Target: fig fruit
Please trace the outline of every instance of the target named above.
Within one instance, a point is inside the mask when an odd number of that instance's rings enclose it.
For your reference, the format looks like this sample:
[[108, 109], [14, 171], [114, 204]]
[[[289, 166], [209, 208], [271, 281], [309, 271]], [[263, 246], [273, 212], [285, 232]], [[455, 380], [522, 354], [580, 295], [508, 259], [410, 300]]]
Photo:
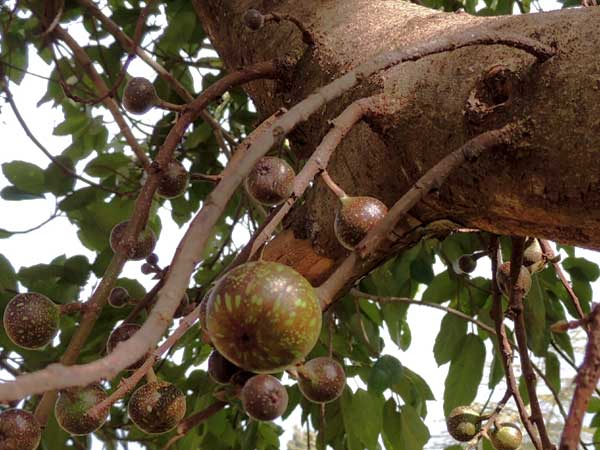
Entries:
[[58, 331], [60, 323], [60, 311], [57, 305], [44, 295], [39, 293], [32, 292], [17, 294], [10, 300], [5, 309], [3, 319], [4, 328], [7, 335], [14, 344], [23, 348], [30, 349], [39, 349], [44, 347], [51, 342], [56, 335]]
[[148, 434], [159, 434], [167, 432], [174, 428], [185, 416], [186, 408], [186, 402], [184, 394], [173, 384], [163, 381], [154, 381], [146, 384], [138, 388], [132, 395], [128, 404], [128, 414], [131, 419], [139, 429]]
[[509, 422], [503, 422], [496, 427], [495, 425], [489, 433], [490, 442], [496, 450], [517, 450], [521, 445], [523, 437], [521, 430], [517, 425]]
[[176, 160], [174, 160], [169, 163], [167, 167], [163, 172], [157, 190], [157, 194], [162, 197], [170, 199], [171, 198], [175, 198], [181, 195], [186, 191], [190, 177], [189, 173], [185, 168], [182, 163]]
[[341, 205], [336, 214], [334, 224], [334, 233], [340, 243], [349, 250], [353, 250], [359, 242], [363, 239], [373, 226], [383, 218], [387, 214], [388, 210], [386, 206], [380, 201], [372, 197], [362, 196], [354, 197], [346, 196], [340, 198]]
[[298, 371], [298, 385], [301, 392], [308, 400], [318, 403], [327, 403], [336, 400], [342, 393], [344, 389], [346, 381], [345, 373], [341, 365], [333, 359], [328, 357], [319, 357], [311, 360], [304, 364]]
[[61, 391], [55, 405], [55, 416], [60, 427], [72, 435], [87, 435], [99, 429], [105, 422], [108, 416], [109, 408], [104, 409], [100, 417], [93, 417], [87, 414], [87, 411], [95, 405], [106, 399], [109, 396], [100, 384], [96, 383], [85, 387], [74, 387]]
[[[111, 353], [117, 346], [120, 342], [125, 341], [132, 337], [141, 327], [140, 325], [132, 323], [124, 323], [118, 327], [113, 330], [109, 336], [106, 345], [106, 349], [107, 353]], [[135, 363], [130, 366], [125, 369], [129, 371], [134, 371], [142, 366], [146, 358], [143, 357]]]
[[243, 17], [244, 25], [250, 29], [250, 30], [255, 31], [259, 30], [263, 26], [265, 21], [264, 17], [258, 10], [254, 9], [250, 9], [246, 11]]
[[41, 440], [41, 429], [40, 425], [33, 415], [27, 411], [19, 409], [8, 409], [0, 413], [0, 450], [33, 450], [37, 449]]
[[232, 377], [242, 370], [222, 356], [219, 352], [215, 350], [211, 354], [208, 360], [208, 374], [214, 381], [220, 384], [227, 384], [231, 382]]
[[473, 256], [469, 254], [464, 255], [460, 256], [454, 265], [454, 270], [457, 274], [461, 274], [466, 273], [468, 274], [473, 272], [476, 268], [477, 264], [477, 260]]
[[262, 204], [269, 206], [275, 206], [285, 201], [293, 192], [295, 173], [290, 165], [282, 159], [274, 157], [262, 157], [255, 165], [245, 180], [245, 187], [248, 193], [253, 199]]
[[463, 442], [469, 442], [480, 430], [481, 417], [479, 413], [470, 406], [458, 406], [452, 410], [446, 420], [447, 430], [452, 437], [458, 441]]
[[241, 392], [241, 398], [243, 406], [249, 416], [260, 421], [271, 421], [279, 417], [285, 412], [288, 402], [288, 396], [287, 391], [278, 379], [270, 375], [260, 374], [249, 379], [244, 385]]
[[212, 290], [208, 301], [206, 315], [206, 327], [213, 344], [223, 356], [242, 369], [258, 373], [271, 373], [280, 371], [289, 366], [301, 361], [313, 348], [320, 334], [322, 318], [320, 304], [315, 291], [308, 281], [293, 269], [280, 263], [259, 261], [240, 265], [223, 276]]
[[[498, 287], [502, 294], [509, 298], [510, 298], [511, 288], [511, 278], [510, 274], [511, 266], [511, 262], [505, 262], [499, 266], [496, 274]], [[517, 279], [517, 287], [522, 291], [524, 296], [529, 292], [532, 282], [530, 272], [523, 266], [521, 266], [519, 275]]]
[[110, 246], [114, 253], [123, 252], [130, 260], [142, 260], [148, 257], [153, 251], [157, 240], [156, 236], [152, 230], [148, 228], [142, 231], [138, 237], [137, 242], [123, 242], [123, 237], [129, 222], [125, 221], [114, 226], [110, 235]]
[[108, 302], [112, 307], [117, 308], [122, 308], [129, 302], [130, 298], [128, 291], [122, 287], [116, 287], [111, 290], [109, 295]]
[[543, 252], [538, 240], [534, 238], [524, 250], [523, 255], [523, 265], [533, 274], [542, 271], [544, 268], [546, 263]]
[[141, 77], [134, 77], [128, 81], [123, 93], [123, 107], [129, 112], [133, 114], [143, 114], [150, 110], [158, 101], [158, 97], [153, 84], [148, 79]]

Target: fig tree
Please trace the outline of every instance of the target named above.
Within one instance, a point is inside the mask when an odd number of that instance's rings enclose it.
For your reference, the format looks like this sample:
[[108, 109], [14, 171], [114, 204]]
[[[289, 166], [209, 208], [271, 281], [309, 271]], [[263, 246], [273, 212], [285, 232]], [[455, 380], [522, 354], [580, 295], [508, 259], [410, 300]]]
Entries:
[[39, 349], [44, 347], [51, 342], [56, 335], [58, 331], [60, 323], [60, 311], [57, 305], [44, 295], [39, 293], [32, 292], [17, 294], [10, 300], [5, 309], [3, 319], [4, 328], [7, 335], [14, 344], [23, 348], [30, 349]]

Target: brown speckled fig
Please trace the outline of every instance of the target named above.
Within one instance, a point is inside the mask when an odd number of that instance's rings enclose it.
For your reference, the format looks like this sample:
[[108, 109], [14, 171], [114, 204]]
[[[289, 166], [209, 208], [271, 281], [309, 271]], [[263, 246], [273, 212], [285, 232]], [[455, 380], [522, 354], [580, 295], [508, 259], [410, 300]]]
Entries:
[[143, 114], [150, 110], [157, 102], [158, 100], [157, 94], [153, 84], [148, 79], [141, 77], [134, 77], [128, 81], [123, 93], [123, 107], [129, 112], [133, 114]]
[[526, 242], [530, 244], [523, 250], [523, 265], [533, 274], [542, 271], [544, 268], [546, 263], [542, 249], [539, 243], [538, 239], [533, 239]]
[[132, 395], [128, 404], [128, 414], [131, 419], [139, 429], [148, 434], [159, 434], [167, 432], [174, 428], [185, 416], [186, 408], [186, 402], [184, 394], [173, 384], [163, 381], [154, 381], [146, 384], [137, 389]]
[[211, 354], [208, 360], [208, 374], [214, 381], [220, 384], [228, 384], [236, 373], [240, 372], [241, 369], [222, 356], [218, 351], [214, 350]]
[[38, 448], [41, 438], [41, 428], [38, 422], [33, 415], [27, 411], [19, 409], [9, 409], [0, 413], [0, 450], [34, 450]]
[[[118, 343], [125, 341], [132, 337], [141, 327], [140, 325], [132, 323], [124, 323], [118, 327], [113, 330], [109, 336], [106, 345], [106, 349], [107, 353], [111, 353], [117, 346]], [[143, 357], [135, 363], [130, 366], [125, 369], [131, 371], [138, 369], [144, 363], [145, 357]]]
[[17, 294], [11, 299], [4, 311], [3, 322], [6, 333], [13, 343], [23, 348], [30, 349], [39, 349], [44, 347], [51, 342], [56, 335], [58, 331], [60, 323], [60, 311], [57, 305], [44, 295], [39, 293], [32, 292]]
[[458, 406], [452, 410], [446, 420], [447, 430], [452, 437], [458, 441], [463, 442], [468, 442], [479, 432], [480, 428], [481, 417], [479, 413], [470, 406]]
[[309, 400], [318, 403], [327, 403], [336, 400], [342, 393], [344, 389], [346, 380], [345, 373], [341, 365], [333, 359], [328, 357], [320, 357], [310, 360], [298, 369], [298, 386], [303, 395]]
[[72, 435], [87, 435], [99, 429], [105, 422], [108, 416], [109, 410], [107, 407], [99, 417], [92, 417], [86, 413], [90, 408], [106, 399], [109, 396], [100, 384], [96, 383], [85, 387], [77, 387], [69, 388], [60, 392], [55, 407], [55, 413], [56, 419], [61, 428]]
[[130, 242], [132, 243], [123, 242], [123, 237], [129, 221], [124, 221], [114, 226], [110, 235], [110, 246], [114, 253], [123, 252], [130, 260], [142, 260], [149, 256], [153, 252], [157, 239], [155, 233], [149, 228], [144, 229], [139, 235], [136, 243]]
[[130, 296], [126, 288], [122, 287], [116, 287], [111, 290], [109, 295], [108, 302], [112, 307], [117, 308], [122, 308], [130, 301]]
[[181, 195], [186, 191], [189, 181], [190, 175], [181, 162], [174, 160], [169, 163], [167, 167], [163, 172], [157, 190], [158, 195], [165, 198], [175, 198]]
[[279, 417], [285, 412], [288, 402], [288, 396], [287, 391], [278, 379], [270, 375], [262, 374], [250, 378], [245, 384], [241, 392], [241, 398], [243, 406], [248, 415], [257, 420], [264, 421], [270, 421]]
[[477, 260], [473, 256], [469, 254], [464, 255], [460, 256], [454, 265], [454, 271], [459, 274], [467, 273], [472, 273], [476, 269], [477, 265]]
[[[510, 298], [511, 288], [511, 279], [510, 274], [511, 266], [511, 262], [505, 262], [498, 267], [496, 276], [498, 287], [502, 294], [509, 298]], [[527, 295], [531, 287], [532, 281], [530, 273], [524, 266], [521, 266], [519, 275], [517, 279], [517, 285], [523, 293], [523, 295]]]
[[243, 21], [246, 27], [253, 31], [259, 30], [264, 24], [264, 17], [258, 10], [254, 9], [250, 9], [246, 11], [243, 17]]
[[505, 422], [498, 425], [498, 427], [494, 426], [492, 430], [489, 433], [490, 442], [496, 450], [517, 450], [521, 445], [523, 437], [521, 430], [517, 425], [509, 422]]
[[354, 197], [346, 196], [340, 198], [341, 205], [335, 216], [334, 227], [335, 234], [339, 242], [347, 249], [352, 250], [363, 239], [373, 226], [383, 218], [387, 214], [388, 210], [386, 206], [380, 201], [372, 197], [362, 196]]
[[320, 333], [322, 320], [320, 304], [315, 291], [308, 281], [293, 269], [280, 263], [259, 261], [243, 264], [233, 269], [220, 279], [212, 291], [207, 304], [206, 323], [208, 333], [214, 345], [221, 354], [230, 361], [245, 370], [258, 373], [271, 373], [280, 371], [302, 360], [313, 348]]
[[286, 200], [292, 193], [294, 184], [295, 172], [287, 162], [282, 159], [274, 157], [262, 157], [256, 164], [245, 180], [245, 186], [249, 195], [259, 203], [269, 206], [274, 206], [279, 204]]

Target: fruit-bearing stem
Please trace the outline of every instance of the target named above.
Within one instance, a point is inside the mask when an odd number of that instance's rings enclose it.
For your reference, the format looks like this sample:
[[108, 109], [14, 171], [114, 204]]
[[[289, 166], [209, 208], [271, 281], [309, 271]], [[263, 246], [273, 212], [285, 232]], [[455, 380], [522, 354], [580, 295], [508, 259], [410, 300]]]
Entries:
[[328, 170], [323, 170], [322, 174], [321, 172], [321, 177], [326, 184], [329, 189], [340, 199], [346, 198], [347, 194], [334, 182], [327, 171]]

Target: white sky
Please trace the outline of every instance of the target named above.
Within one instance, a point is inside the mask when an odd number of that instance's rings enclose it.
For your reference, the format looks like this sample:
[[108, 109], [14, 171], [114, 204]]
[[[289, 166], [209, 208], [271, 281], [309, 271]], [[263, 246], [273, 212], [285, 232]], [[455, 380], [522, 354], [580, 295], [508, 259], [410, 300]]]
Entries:
[[[406, 366], [414, 370], [426, 379], [438, 401], [428, 403], [429, 412], [426, 422], [433, 436], [444, 430], [442, 403], [444, 382], [448, 366], [437, 367], [432, 352], [434, 342], [443, 312], [427, 308], [410, 307], [408, 317], [412, 333], [412, 344], [408, 351], [402, 352], [389, 342], [384, 352], [394, 355]], [[81, 245], [76, 235], [76, 229], [64, 218], [57, 218], [41, 229], [25, 235], [16, 235], [9, 239], [0, 240], [0, 252], [9, 258], [16, 270], [23, 266], [28, 266], [38, 263], [46, 263], [58, 255], [64, 254], [68, 256], [83, 254], [92, 260], [94, 256]], [[34, 133], [54, 155], [59, 154], [71, 143], [69, 138], [53, 136], [52, 129], [62, 121], [62, 113], [52, 109], [46, 104], [37, 108], [36, 103], [46, 90], [46, 81], [29, 75], [20, 86], [11, 85], [11, 89], [22, 114], [28, 121]], [[8, 106], [2, 106], [0, 118], [0, 164], [18, 159], [46, 167], [49, 161], [26, 137]], [[53, 198], [18, 202], [0, 201], [0, 227], [9, 230], [23, 230], [39, 224], [52, 214], [54, 207]], [[163, 263], [170, 261], [176, 245], [184, 232], [173, 223], [167, 211], [159, 212], [163, 218], [163, 232], [156, 251]], [[125, 268], [124, 275], [138, 280], [148, 287], [149, 277], [142, 276], [139, 270], [140, 263], [129, 262]], [[51, 71], [36, 55], [31, 54], [29, 71], [48, 77]], [[291, 437], [294, 425], [300, 425], [299, 414], [295, 414], [282, 425], [287, 430], [282, 440], [282, 449]], [[129, 68], [129, 75], [155, 78], [140, 61], [134, 61]], [[600, 262], [597, 253], [578, 250], [578, 255]], [[481, 259], [477, 272], [484, 276], [489, 272], [489, 266]], [[144, 116], [145, 122], [150, 122], [161, 115], [155, 112]], [[557, 4], [553, 2], [541, 1], [545, 10], [554, 9]], [[248, 236], [234, 235], [237, 244], [242, 244]], [[483, 402], [488, 394], [487, 389], [481, 389], [479, 400]], [[9, 184], [0, 172], [0, 189]], [[98, 450], [102, 447], [96, 440], [92, 450]], [[502, 396], [502, 389], [498, 389], [495, 400]], [[566, 368], [564, 376], [573, 376]], [[81, 171], [85, 163], [80, 163], [77, 168]], [[130, 444], [129, 448], [133, 450], [140, 448]], [[433, 440], [426, 447], [432, 448]], [[488, 382], [485, 374], [483, 382]]]

